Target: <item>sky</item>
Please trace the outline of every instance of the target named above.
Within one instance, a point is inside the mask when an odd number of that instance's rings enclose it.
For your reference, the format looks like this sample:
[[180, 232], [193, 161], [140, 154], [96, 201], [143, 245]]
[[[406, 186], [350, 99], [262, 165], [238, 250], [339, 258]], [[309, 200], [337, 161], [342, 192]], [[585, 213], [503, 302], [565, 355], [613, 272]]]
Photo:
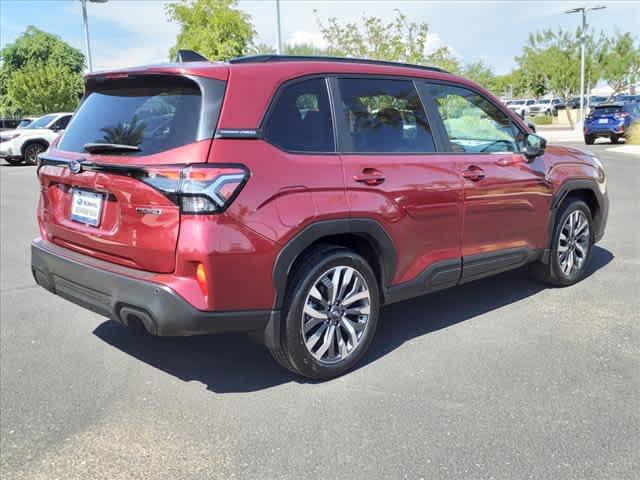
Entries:
[[[601, 1], [597, 2], [553, 0], [525, 1], [476, 1], [324, 0], [281, 0], [281, 20], [283, 41], [290, 43], [310, 42], [323, 46], [317, 20], [325, 22], [330, 17], [336, 17], [341, 21], [356, 21], [364, 15], [391, 19], [396, 8], [415, 21], [426, 21], [430, 28], [428, 47], [447, 45], [465, 63], [484, 59], [498, 73], [507, 73], [515, 66], [514, 57], [520, 54], [530, 32], [546, 28], [578, 28], [581, 16], [564, 14], [566, 10], [583, 5], [606, 5], [607, 9], [590, 12], [589, 23], [591, 27], [613, 33], [617, 30], [640, 33], [640, 0]], [[167, 19], [165, 13], [166, 0], [111, 0], [102, 4], [90, 3], [88, 9], [94, 69], [106, 69], [168, 61], [168, 51], [174, 43], [179, 27]], [[0, 46], [10, 43], [30, 25], [57, 35], [72, 45], [84, 51], [80, 0], [0, 0]], [[276, 13], [274, 0], [240, 0], [237, 7], [250, 15], [257, 34], [257, 43], [276, 44]]]

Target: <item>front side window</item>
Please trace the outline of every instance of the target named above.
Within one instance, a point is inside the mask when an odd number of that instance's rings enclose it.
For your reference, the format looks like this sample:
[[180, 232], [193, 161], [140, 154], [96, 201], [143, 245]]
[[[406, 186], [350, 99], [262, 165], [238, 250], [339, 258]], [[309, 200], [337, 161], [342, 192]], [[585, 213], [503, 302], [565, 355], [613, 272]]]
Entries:
[[432, 133], [419, 97], [412, 81], [406, 80], [376, 79], [339, 79], [339, 85], [341, 96], [341, 111], [337, 114], [342, 116], [349, 130], [344, 151], [355, 153], [428, 153], [435, 152], [435, 148]]
[[66, 128], [70, 121], [71, 117], [70, 115], [66, 115], [66, 116], [61, 117], [50, 126], [49, 128], [53, 130], [63, 130]]
[[331, 112], [325, 78], [313, 78], [286, 85], [278, 97], [267, 120], [264, 133], [267, 140], [286, 151], [326, 153], [335, 151]]
[[428, 87], [428, 91], [436, 103], [452, 148], [454, 152], [475, 153], [514, 152], [519, 151], [517, 136], [518, 131], [508, 116], [486, 98], [475, 92], [462, 87], [432, 84]]

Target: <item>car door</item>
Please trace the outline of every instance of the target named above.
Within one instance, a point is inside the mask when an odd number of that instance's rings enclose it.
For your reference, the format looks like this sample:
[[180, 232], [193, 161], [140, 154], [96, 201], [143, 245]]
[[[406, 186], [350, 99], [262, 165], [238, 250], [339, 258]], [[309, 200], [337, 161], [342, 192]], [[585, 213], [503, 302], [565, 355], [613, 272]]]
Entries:
[[[417, 295], [423, 290], [442, 288], [457, 283], [460, 269], [460, 230], [462, 199], [462, 180], [447, 155], [438, 155], [438, 139], [432, 133], [430, 122], [412, 79], [383, 77], [346, 77], [334, 79], [336, 113], [347, 198], [352, 218], [368, 217], [377, 220], [391, 237], [397, 253], [397, 266], [392, 284], [414, 285]], [[397, 299], [411, 296], [408, 288]]]
[[463, 209], [462, 248], [463, 266], [462, 281], [468, 281], [515, 267], [526, 262], [546, 247], [548, 231], [547, 223], [552, 191], [550, 183], [546, 180], [544, 158], [527, 159], [521, 152], [524, 133], [496, 103], [473, 89], [457, 85], [440, 83], [429, 83], [426, 88], [437, 109], [448, 140], [451, 157], [463, 179], [464, 202]]

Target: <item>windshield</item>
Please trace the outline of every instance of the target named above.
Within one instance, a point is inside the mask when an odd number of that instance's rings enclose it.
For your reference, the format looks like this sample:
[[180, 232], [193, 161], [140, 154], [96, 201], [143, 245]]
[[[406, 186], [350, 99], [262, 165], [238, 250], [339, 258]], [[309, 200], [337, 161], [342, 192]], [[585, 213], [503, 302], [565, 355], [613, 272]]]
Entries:
[[201, 93], [199, 88], [193, 81], [180, 77], [163, 77], [159, 78], [143, 78], [115, 81], [92, 92], [85, 98], [68, 128], [59, 146], [61, 150], [83, 152], [86, 144], [114, 144], [136, 147], [118, 153], [129, 155], [150, 155], [192, 143], [197, 140], [201, 106]]
[[512, 102], [512, 105], [523, 105], [524, 103], [524, 101], [522, 100], [517, 100]]
[[28, 119], [23, 119], [18, 125], [16, 128], [25, 128], [32, 123], [32, 120]]
[[32, 129], [45, 128], [58, 116], [56, 115], [46, 115], [35, 120], [26, 127], [27, 128]]

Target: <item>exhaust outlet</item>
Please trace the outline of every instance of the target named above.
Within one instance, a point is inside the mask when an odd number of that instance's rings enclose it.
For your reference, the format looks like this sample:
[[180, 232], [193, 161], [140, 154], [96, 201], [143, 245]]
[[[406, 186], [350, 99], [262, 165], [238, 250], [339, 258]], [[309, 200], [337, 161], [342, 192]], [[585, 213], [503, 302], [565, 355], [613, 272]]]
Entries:
[[141, 331], [145, 330], [150, 334], [157, 335], [157, 328], [154, 321], [148, 313], [140, 309], [133, 307], [125, 306], [120, 309], [119, 313], [120, 321], [129, 328], [135, 331]]

